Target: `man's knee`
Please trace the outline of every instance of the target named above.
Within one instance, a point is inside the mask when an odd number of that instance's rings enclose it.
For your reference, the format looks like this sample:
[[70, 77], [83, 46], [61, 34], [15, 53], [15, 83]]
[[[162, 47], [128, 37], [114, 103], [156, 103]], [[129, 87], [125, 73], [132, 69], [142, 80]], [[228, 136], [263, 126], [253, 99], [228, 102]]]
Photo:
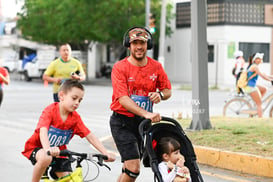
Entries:
[[122, 168], [122, 173], [124, 173], [130, 177], [133, 178], [137, 178], [139, 176], [140, 172], [133, 172], [126, 168], [124, 168], [123, 170]]
[[133, 178], [137, 178], [140, 172], [140, 161], [139, 159], [135, 159], [133, 160], [129, 160], [124, 162], [124, 166], [122, 172], [123, 172], [129, 176]]

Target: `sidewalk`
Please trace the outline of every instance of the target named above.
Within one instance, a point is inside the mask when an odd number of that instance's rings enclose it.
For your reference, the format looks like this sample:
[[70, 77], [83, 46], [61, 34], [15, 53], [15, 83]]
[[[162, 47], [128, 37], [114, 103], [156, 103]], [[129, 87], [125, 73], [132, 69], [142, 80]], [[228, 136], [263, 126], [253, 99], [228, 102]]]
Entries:
[[210, 148], [211, 147], [194, 146], [194, 148], [197, 158], [198, 163], [202, 164], [211, 165], [209, 166], [226, 169], [254, 175], [258, 176], [271, 177], [273, 178], [273, 158], [267, 158], [259, 156], [243, 153], [236, 152], [222, 151], [220, 149]]

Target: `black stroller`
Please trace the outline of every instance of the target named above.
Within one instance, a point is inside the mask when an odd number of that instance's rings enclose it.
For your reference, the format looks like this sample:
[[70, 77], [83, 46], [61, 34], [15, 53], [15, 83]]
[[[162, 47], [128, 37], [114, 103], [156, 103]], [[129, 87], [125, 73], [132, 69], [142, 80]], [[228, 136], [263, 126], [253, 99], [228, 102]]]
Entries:
[[143, 120], [139, 126], [139, 132], [142, 138], [142, 145], [141, 150], [143, 156], [142, 160], [144, 167], [151, 167], [154, 174], [154, 181], [163, 182], [161, 175], [158, 168], [158, 161], [157, 156], [153, 148], [152, 143], [153, 140], [159, 141], [160, 137], [172, 137], [179, 141], [181, 146], [182, 146], [180, 150], [183, 155], [185, 159], [185, 166], [189, 167], [192, 182], [203, 182], [203, 179], [199, 170], [196, 160], [196, 156], [191, 142], [186, 135], [179, 123], [175, 120], [171, 118], [166, 117], [162, 117], [162, 121], [158, 123], [151, 125], [149, 119]]

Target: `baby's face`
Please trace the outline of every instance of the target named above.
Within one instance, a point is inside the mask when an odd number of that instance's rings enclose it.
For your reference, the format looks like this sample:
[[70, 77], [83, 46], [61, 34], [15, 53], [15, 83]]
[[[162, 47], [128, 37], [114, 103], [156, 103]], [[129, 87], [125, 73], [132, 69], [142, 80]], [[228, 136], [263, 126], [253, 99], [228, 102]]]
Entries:
[[184, 164], [185, 160], [184, 157], [180, 152], [180, 150], [176, 150], [174, 151], [169, 154], [169, 158], [171, 162], [175, 164], [180, 160], [180, 162]]

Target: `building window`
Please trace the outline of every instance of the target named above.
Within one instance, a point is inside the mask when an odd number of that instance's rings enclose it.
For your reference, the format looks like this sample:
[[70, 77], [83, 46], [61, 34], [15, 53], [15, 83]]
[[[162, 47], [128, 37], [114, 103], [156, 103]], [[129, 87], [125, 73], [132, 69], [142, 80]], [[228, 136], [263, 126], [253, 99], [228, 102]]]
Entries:
[[[273, 25], [270, 17], [272, 9], [273, 1], [252, 0], [248, 1], [244, 0], [207, 0], [207, 25], [219, 25], [224, 24], [237, 25], [235, 24], [244, 25]], [[191, 21], [191, 5], [190, 1], [185, 3], [176, 3], [176, 27], [179, 28], [186, 27], [190, 27]]]
[[189, 27], [191, 23], [191, 3], [189, 2], [185, 3], [177, 3], [176, 8], [176, 26], [177, 28], [182, 27]]
[[244, 55], [244, 59], [248, 62], [248, 60], [249, 56], [250, 56], [257, 52], [264, 53], [263, 63], [268, 63], [270, 62], [269, 58], [270, 58], [269, 52], [270, 54], [270, 44], [268, 43], [254, 43], [240, 42], [239, 45], [239, 50], [243, 51]]
[[208, 62], [209, 62], [213, 63], [214, 61], [214, 45], [208, 45]]

